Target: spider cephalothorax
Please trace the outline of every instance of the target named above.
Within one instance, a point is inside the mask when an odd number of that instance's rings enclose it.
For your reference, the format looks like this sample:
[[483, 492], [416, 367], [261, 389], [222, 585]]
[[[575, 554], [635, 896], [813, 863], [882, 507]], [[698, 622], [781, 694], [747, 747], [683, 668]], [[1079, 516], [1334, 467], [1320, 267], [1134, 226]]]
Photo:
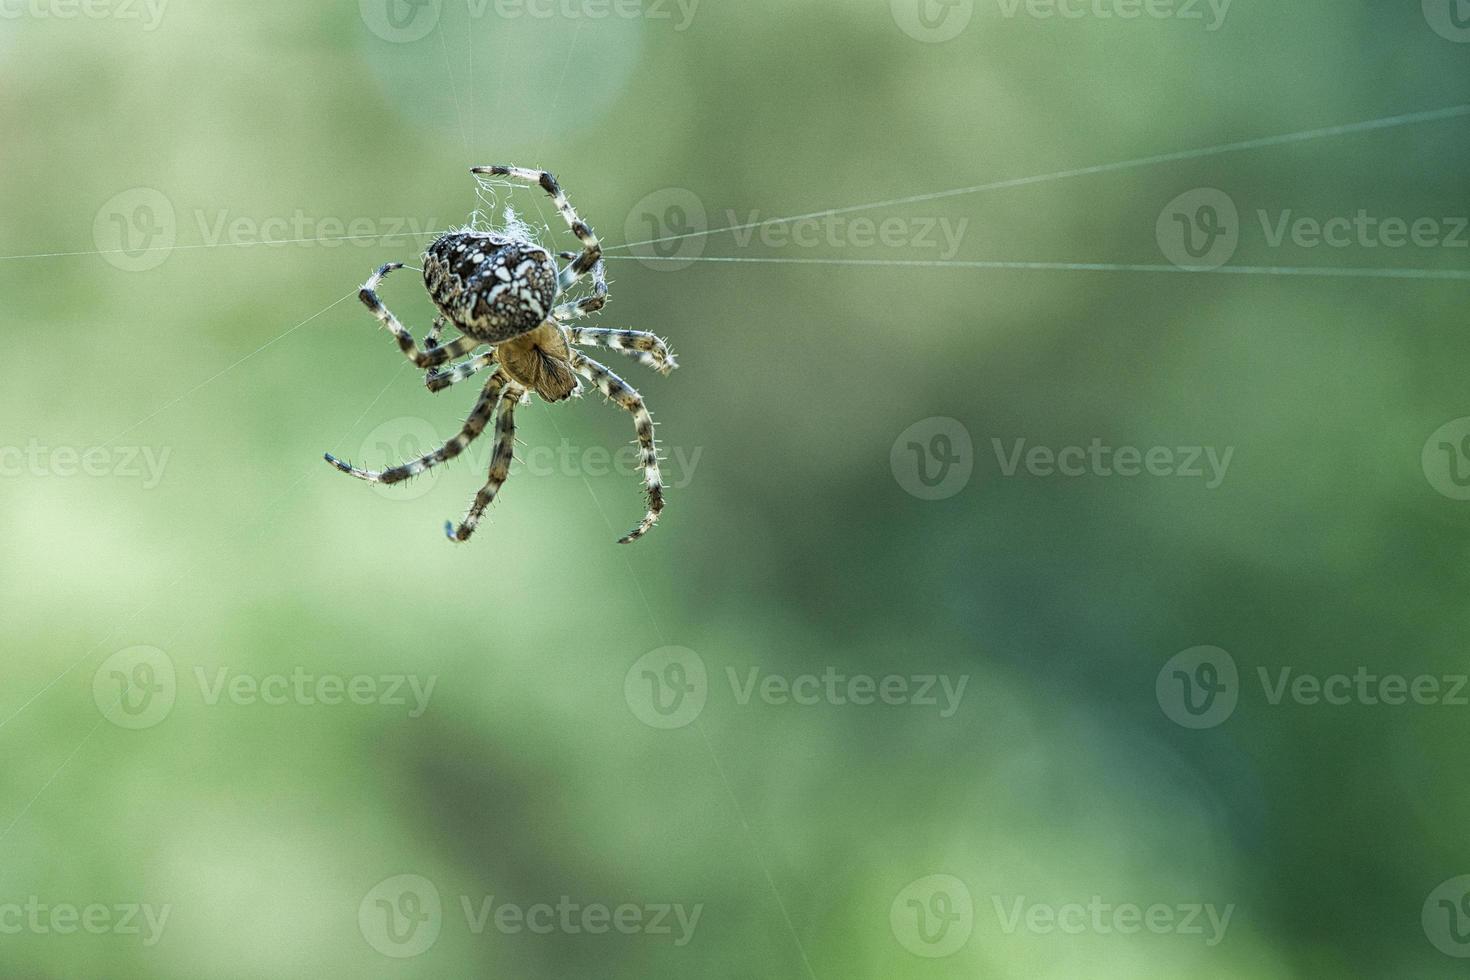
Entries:
[[[532, 240], [525, 228], [512, 220], [504, 231], [461, 230], [442, 235], [424, 252], [424, 286], [440, 312], [422, 348], [376, 295], [379, 282], [402, 263], [391, 263], [380, 268], [360, 290], [360, 299], [394, 335], [406, 357], [425, 372], [425, 385], [436, 393], [494, 365], [494, 369], [460, 434], [432, 453], [382, 472], [367, 471], [327, 455], [326, 460], [344, 473], [375, 483], [396, 484], [457, 456], [497, 417], [497, 442], [488, 479], [460, 526], [446, 525], [450, 540], [467, 541], [507, 477], [515, 441], [514, 410], [533, 391], [552, 403], [579, 393], [578, 375], [634, 416], [648, 501], [647, 515], [621, 542], [637, 540], [656, 523], [664, 503], [652, 418], [638, 392], [603, 365], [573, 349], [577, 346], [602, 346], [621, 351], [664, 373], [678, 366], [662, 339], [640, 331], [570, 327], [565, 321], [602, 309], [608, 292], [600, 244], [591, 228], [579, 218], [551, 173], [512, 167], [474, 167], [475, 174], [512, 178], [537, 184], [553, 198], [557, 209], [583, 247], [581, 253], [561, 253], [571, 262], [559, 271], [552, 253]], [[567, 301], [567, 290], [590, 275], [592, 294]], [[439, 333], [446, 321], [462, 334], [440, 345]], [[491, 349], [443, 370], [437, 369], [486, 345]]]

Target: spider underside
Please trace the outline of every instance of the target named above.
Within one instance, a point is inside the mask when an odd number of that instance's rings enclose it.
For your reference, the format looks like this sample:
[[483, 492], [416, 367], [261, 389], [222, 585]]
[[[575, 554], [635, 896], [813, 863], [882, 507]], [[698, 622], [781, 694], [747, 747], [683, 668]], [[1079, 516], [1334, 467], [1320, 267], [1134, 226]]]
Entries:
[[[508, 476], [515, 440], [515, 411], [533, 392], [552, 403], [580, 394], [583, 378], [633, 416], [647, 499], [647, 514], [619, 543], [637, 541], [655, 525], [665, 504], [653, 421], [640, 393], [608, 368], [574, 348], [592, 345], [620, 351], [665, 374], [678, 365], [662, 338], [643, 331], [573, 327], [566, 322], [604, 308], [608, 291], [601, 246], [591, 227], [578, 216], [551, 173], [508, 166], [474, 167], [472, 173], [526, 181], [544, 189], [582, 246], [581, 252], [561, 253], [570, 263], [559, 270], [553, 255], [514, 226], [500, 231], [461, 230], [443, 234], [427, 248], [423, 260], [423, 282], [439, 312], [421, 347], [376, 294], [380, 282], [403, 263], [384, 264], [360, 290], [360, 299], [397, 340], [402, 353], [425, 374], [425, 383], [431, 392], [441, 391], [493, 367], [461, 432], [432, 453], [383, 471], [365, 471], [326, 453], [326, 460], [342, 472], [373, 483], [399, 483], [460, 455], [495, 420], [495, 447], [487, 480], [459, 525], [445, 523], [449, 540], [463, 542], [471, 537]], [[570, 301], [567, 291], [590, 278], [592, 294]], [[461, 335], [441, 344], [439, 334], [447, 321]]]

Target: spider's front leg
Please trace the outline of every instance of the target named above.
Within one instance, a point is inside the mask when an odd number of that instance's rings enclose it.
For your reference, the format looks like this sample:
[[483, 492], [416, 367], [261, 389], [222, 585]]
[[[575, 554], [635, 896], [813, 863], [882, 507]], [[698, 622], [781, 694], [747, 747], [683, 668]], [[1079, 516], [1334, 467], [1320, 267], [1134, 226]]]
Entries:
[[479, 371], [494, 364], [497, 358], [497, 352], [493, 349], [450, 368], [429, 371], [425, 377], [425, 384], [429, 391], [437, 393], [470, 378]]
[[[594, 268], [602, 260], [602, 251], [598, 238], [588, 224], [580, 218], [562, 190], [556, 177], [548, 172], [511, 166], [492, 165], [472, 168], [472, 174], [508, 177], [538, 186], [551, 196], [558, 211], [583, 246], [583, 250], [559, 276], [559, 290], [564, 291]], [[605, 280], [602, 289], [605, 296]]]
[[645, 366], [666, 374], [678, 367], [677, 360], [663, 339], [649, 332], [600, 328], [583, 328], [566, 326], [569, 342], [574, 345], [603, 347], [619, 351], [637, 360]]
[[436, 367], [469, 353], [482, 343], [469, 337], [460, 337], [443, 346], [437, 346], [437, 332], [431, 328], [430, 334], [436, 341], [427, 349], [420, 349], [413, 337], [397, 318], [380, 300], [376, 291], [379, 285], [389, 272], [403, 268], [403, 263], [389, 263], [379, 268], [360, 289], [359, 298], [374, 316], [393, 334], [405, 356], [419, 368], [425, 370]]
[[653, 421], [640, 394], [604, 365], [576, 351], [571, 351], [573, 369], [591, 382], [608, 397], [633, 416], [640, 450], [640, 465], [644, 472], [648, 509], [647, 514], [639, 524], [618, 541], [622, 545], [639, 539], [655, 525], [664, 506], [662, 483]]
[[[581, 317], [600, 310], [606, 305], [608, 290], [604, 261], [600, 260], [592, 267], [591, 276], [594, 291], [592, 295], [574, 301], [561, 304], [553, 309], [552, 318], [561, 321]], [[575, 259], [578, 253], [560, 253], [561, 258]]]

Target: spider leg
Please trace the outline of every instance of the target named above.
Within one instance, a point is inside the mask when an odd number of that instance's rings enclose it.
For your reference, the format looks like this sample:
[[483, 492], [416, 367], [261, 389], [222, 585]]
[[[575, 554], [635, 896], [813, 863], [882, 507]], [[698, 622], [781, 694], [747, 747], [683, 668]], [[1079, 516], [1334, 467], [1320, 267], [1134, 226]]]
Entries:
[[648, 511], [642, 521], [618, 541], [623, 544], [630, 543], [640, 538], [655, 525], [664, 506], [662, 484], [653, 421], [640, 394], [604, 365], [574, 350], [570, 354], [573, 369], [591, 382], [608, 397], [633, 416], [640, 450], [640, 464], [644, 472]]
[[468, 379], [481, 370], [494, 364], [498, 355], [493, 349], [470, 359], [448, 368], [432, 370], [426, 374], [425, 385], [432, 392], [436, 393]]
[[642, 331], [566, 326], [569, 343], [576, 345], [604, 347], [625, 353], [646, 366], [665, 374], [678, 367], [677, 360], [664, 340], [651, 333]]
[[377, 295], [377, 287], [389, 272], [402, 268], [402, 263], [389, 263], [377, 270], [360, 290], [359, 297], [376, 318], [394, 335], [404, 355], [418, 367], [425, 370], [444, 364], [474, 350], [482, 343], [469, 337], [460, 337], [443, 346], [437, 346], [437, 334], [432, 327], [429, 334], [436, 339], [433, 346], [426, 350], [420, 349], [409, 332], [391, 311], [386, 308]]
[[330, 454], [325, 455], [326, 461], [342, 472], [369, 482], [384, 484], [394, 484], [408, 479], [460, 455], [484, 430], [494, 412], [506, 382], [504, 376], [497, 372], [488, 379], [471, 413], [460, 432], [440, 448], [417, 459], [380, 472], [368, 471], [339, 460]]
[[455, 542], [465, 542], [473, 535], [485, 512], [493, 502], [508, 476], [515, 443], [515, 410], [526, 392], [518, 385], [512, 384], [507, 387], [501, 405], [497, 423], [497, 441], [486, 484], [477, 494], [469, 510], [457, 529], [452, 522], [446, 522], [445, 531], [448, 538]]
[[[581, 219], [566, 197], [554, 175], [548, 172], [511, 166], [494, 165], [474, 167], [471, 172], [478, 175], [503, 176], [540, 186], [551, 196], [558, 211], [583, 246], [583, 250], [559, 276], [559, 289], [565, 290], [593, 269], [601, 261], [602, 251], [598, 238], [588, 224]], [[605, 294], [605, 281], [602, 288]]]
[[[576, 318], [601, 310], [607, 303], [608, 286], [605, 273], [605, 263], [600, 259], [591, 269], [591, 277], [594, 291], [592, 295], [556, 306], [553, 310], [552, 317], [558, 320], [564, 320]], [[565, 256], [576, 257], [576, 253], [561, 253]]]
[[441, 315], [436, 317], [432, 323], [430, 328], [425, 337], [424, 342], [424, 349], [431, 350], [439, 345], [442, 332], [445, 322], [445, 317]]

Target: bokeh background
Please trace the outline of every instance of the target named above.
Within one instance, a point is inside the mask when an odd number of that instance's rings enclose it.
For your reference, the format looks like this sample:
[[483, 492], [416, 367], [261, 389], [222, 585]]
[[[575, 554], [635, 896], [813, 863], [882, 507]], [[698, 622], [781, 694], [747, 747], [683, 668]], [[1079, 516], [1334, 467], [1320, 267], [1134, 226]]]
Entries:
[[[0, 637], [0, 972], [13, 977], [1026, 978], [1463, 976], [1470, 947], [1464, 694], [1470, 453], [1464, 162], [1470, 149], [1470, 9], [1462, 2], [1079, 5], [881, 0], [230, 3], [213, 0], [0, 1]], [[655, 409], [674, 487], [663, 524], [634, 548], [613, 542], [641, 513], [637, 474], [607, 455], [631, 438], [629, 418], [597, 397], [521, 411], [521, 463], [474, 542], [455, 548], [440, 533], [482, 483], [488, 441], [435, 476], [382, 494], [321, 464], [327, 449], [377, 465], [453, 434], [474, 399], [469, 385], [431, 396], [352, 294], [376, 264], [406, 259], [481, 204], [466, 168], [495, 161], [551, 168], [608, 245], [614, 298], [599, 320], [669, 336], [684, 366], [666, 379], [603, 351]], [[1198, 447], [1230, 460], [1222, 477], [1117, 472], [1004, 463], [1031, 447]], [[1357, 229], [1331, 245], [1275, 229], [1362, 213], [1421, 229], [1398, 246]], [[1329, 705], [1309, 685], [1358, 672], [1419, 684], [1420, 703], [1386, 704], [1368, 680]], [[389, 278], [384, 299], [418, 332], [432, 315], [414, 272]], [[999, 187], [730, 232], [726, 227], [998, 183]], [[556, 217], [536, 193], [500, 194], [536, 224]], [[1300, 132], [1280, 143], [1133, 162]]]

